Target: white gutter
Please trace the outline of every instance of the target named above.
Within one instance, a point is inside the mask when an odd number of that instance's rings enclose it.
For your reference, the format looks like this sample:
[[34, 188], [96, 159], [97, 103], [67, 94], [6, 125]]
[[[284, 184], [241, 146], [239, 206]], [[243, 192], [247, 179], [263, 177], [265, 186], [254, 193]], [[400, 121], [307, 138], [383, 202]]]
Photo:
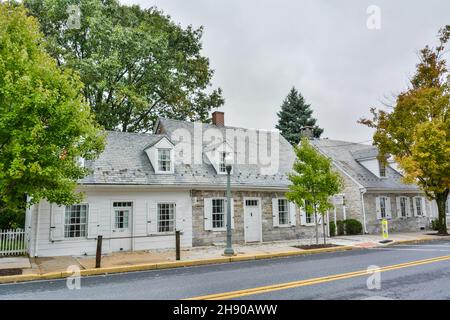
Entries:
[[37, 257], [38, 248], [38, 244], [39, 226], [39, 214], [40, 212], [41, 200], [37, 205], [36, 221], [36, 225], [35, 238], [34, 249], [33, 256], [36, 257]]
[[364, 233], [368, 233], [367, 230], [366, 219], [366, 215], [364, 201], [364, 195], [367, 191], [367, 190], [363, 188], [364, 189], [360, 189], [361, 199], [362, 210], [363, 216], [363, 221]]

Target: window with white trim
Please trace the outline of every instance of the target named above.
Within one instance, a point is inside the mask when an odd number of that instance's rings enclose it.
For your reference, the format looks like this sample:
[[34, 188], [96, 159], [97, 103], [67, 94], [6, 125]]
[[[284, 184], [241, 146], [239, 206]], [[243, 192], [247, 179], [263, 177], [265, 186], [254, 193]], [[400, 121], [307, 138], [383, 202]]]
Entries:
[[158, 213], [158, 232], [171, 232], [175, 231], [175, 214], [176, 204], [174, 203], [158, 203], [157, 207]]
[[64, 235], [65, 238], [75, 238], [86, 237], [87, 214], [88, 208], [88, 204], [78, 204], [74, 205], [65, 207], [65, 212]]
[[289, 223], [289, 205], [287, 199], [278, 199], [278, 209], [279, 225], [288, 225]]
[[379, 176], [382, 177], [386, 177], [386, 165], [380, 161], [378, 161], [379, 165]]
[[172, 166], [171, 159], [171, 149], [159, 149], [157, 150], [158, 154], [158, 171], [163, 172], [168, 172], [172, 171], [171, 166]]
[[308, 224], [310, 224], [314, 223], [314, 218], [313, 207], [310, 201], [306, 200], [305, 201], [305, 222]]
[[129, 226], [129, 218], [132, 207], [132, 202], [113, 202], [114, 213], [115, 217], [115, 228], [118, 229], [127, 229]]
[[226, 159], [227, 153], [225, 152], [220, 152], [219, 157], [220, 155], [219, 164], [219, 173], [226, 173]]
[[225, 228], [225, 200], [223, 199], [212, 199], [212, 228], [215, 229], [221, 229]]
[[422, 198], [420, 197], [414, 197], [415, 212], [417, 216], [422, 216], [423, 214]]
[[381, 218], [386, 218], [387, 214], [387, 207], [386, 201], [387, 203], [387, 197], [379, 197], [380, 205], [380, 212]]
[[408, 212], [408, 208], [407, 206], [408, 202], [408, 198], [406, 197], [400, 197], [399, 201], [400, 205], [400, 213], [401, 217], [407, 217]]

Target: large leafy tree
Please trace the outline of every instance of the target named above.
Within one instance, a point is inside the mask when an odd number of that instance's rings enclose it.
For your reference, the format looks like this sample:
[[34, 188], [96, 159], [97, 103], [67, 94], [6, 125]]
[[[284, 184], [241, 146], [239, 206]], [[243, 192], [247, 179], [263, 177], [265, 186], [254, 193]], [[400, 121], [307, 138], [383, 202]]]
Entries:
[[410, 87], [398, 95], [394, 109], [389, 112], [372, 108], [373, 119], [361, 119], [360, 122], [376, 129], [373, 139], [375, 144], [380, 150], [380, 160], [384, 161], [384, 155], [393, 155], [403, 172], [405, 182], [418, 184], [430, 200], [436, 200], [439, 214], [438, 220], [439, 234], [447, 234], [445, 211], [445, 203], [449, 194], [450, 180], [450, 119], [449, 115], [450, 95], [449, 73], [443, 56], [446, 44], [450, 36], [450, 26], [446, 26], [439, 33], [440, 44], [435, 48], [427, 46], [420, 51], [420, 60], [416, 67], [416, 72], [412, 78]]
[[[122, 5], [116, 0], [26, 0], [24, 2], [31, 14], [39, 20], [49, 44], [48, 50], [61, 66], [71, 68], [78, 71], [84, 84], [83, 93], [96, 115], [97, 121], [109, 130], [133, 131], [150, 131], [156, 118], [162, 116], [178, 119], [185, 119], [207, 121], [210, 110], [224, 104], [220, 89], [213, 90], [210, 83], [213, 75], [208, 59], [201, 55], [202, 28], [195, 29], [190, 26], [183, 28], [156, 8], [142, 9], [138, 6]], [[79, 28], [68, 28], [67, 22], [69, 15], [68, 8], [72, 5], [79, 5], [81, 16]]]
[[44, 38], [40, 32], [37, 20], [27, 15], [23, 7], [0, 3], [0, 181], [0, 214], [13, 211], [23, 206], [23, 198], [26, 193], [34, 203], [43, 198], [58, 204], [69, 204], [79, 201], [83, 195], [76, 192], [76, 180], [88, 174], [88, 170], [77, 163], [80, 156], [90, 160], [96, 157], [103, 148], [104, 138], [81, 94], [82, 85], [77, 75], [68, 69], [61, 71], [54, 60], [43, 50]]
[[284, 138], [294, 145], [298, 144], [301, 139], [301, 129], [304, 127], [313, 127], [313, 136], [318, 139], [324, 130], [316, 125], [316, 119], [312, 117], [312, 111], [310, 104], [307, 105], [302, 95], [293, 86], [283, 103], [281, 107], [281, 111], [277, 113], [279, 119], [276, 128], [279, 129]]
[[[324, 216], [329, 209], [334, 206], [330, 201], [330, 197], [340, 192], [343, 187], [343, 182], [341, 176], [333, 170], [331, 160], [317, 151], [309, 142], [307, 138], [303, 137], [299, 146], [294, 146], [295, 152], [297, 157], [293, 167], [293, 172], [289, 174], [289, 179], [292, 183], [289, 187], [290, 191], [286, 193], [286, 198], [305, 210], [314, 214], [315, 225], [316, 245], [319, 240], [318, 233], [318, 214]], [[326, 243], [326, 238], [324, 218], [322, 220], [324, 243]]]

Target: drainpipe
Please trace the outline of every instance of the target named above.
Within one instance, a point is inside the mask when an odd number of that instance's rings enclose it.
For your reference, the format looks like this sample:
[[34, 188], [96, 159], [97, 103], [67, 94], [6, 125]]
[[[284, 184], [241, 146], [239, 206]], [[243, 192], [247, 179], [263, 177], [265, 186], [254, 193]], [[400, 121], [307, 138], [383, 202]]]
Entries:
[[33, 252], [34, 257], [37, 257], [38, 248], [38, 244], [39, 226], [39, 217], [41, 202], [43, 201], [40, 201], [37, 206], [36, 221], [35, 241], [34, 246], [34, 254]]
[[368, 233], [367, 230], [366, 220], [366, 216], [364, 202], [364, 194], [365, 194], [367, 190], [365, 188], [361, 188], [363, 189], [360, 189], [361, 197], [361, 201], [363, 217], [363, 222], [364, 232], [365, 234]]

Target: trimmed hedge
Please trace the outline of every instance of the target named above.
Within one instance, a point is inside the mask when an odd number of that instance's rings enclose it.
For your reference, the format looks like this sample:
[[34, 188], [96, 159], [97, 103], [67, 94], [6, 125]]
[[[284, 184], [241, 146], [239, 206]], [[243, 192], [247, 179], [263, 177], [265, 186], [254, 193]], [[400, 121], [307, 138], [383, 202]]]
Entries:
[[330, 231], [330, 237], [334, 237], [336, 234], [336, 225], [334, 221], [330, 221], [329, 227]]
[[[338, 220], [336, 224], [337, 226], [337, 234], [338, 236], [345, 235], [357, 235], [362, 234], [363, 230], [363, 228], [361, 222], [355, 219], [348, 219], [346, 220]], [[330, 222], [330, 233], [331, 235], [332, 223], [334, 227], [334, 222]]]

